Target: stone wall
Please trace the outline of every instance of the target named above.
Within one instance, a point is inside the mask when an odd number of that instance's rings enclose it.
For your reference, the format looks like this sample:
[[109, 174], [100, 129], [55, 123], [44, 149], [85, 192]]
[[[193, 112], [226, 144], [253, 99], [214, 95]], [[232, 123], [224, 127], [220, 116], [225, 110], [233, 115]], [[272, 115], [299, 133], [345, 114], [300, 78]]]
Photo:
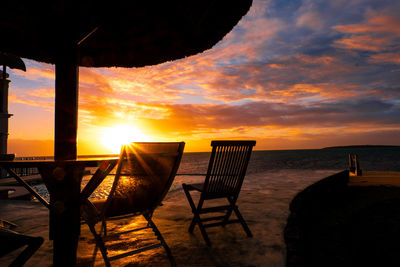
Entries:
[[290, 205], [290, 214], [284, 232], [284, 236], [287, 248], [286, 266], [309, 266], [308, 255], [313, 252], [307, 251], [310, 247], [308, 238], [307, 237], [310, 229], [314, 227], [313, 220], [322, 210], [326, 210], [340, 202], [345, 201], [346, 197], [347, 184], [349, 179], [348, 171], [343, 171], [323, 179], [311, 185], [296, 195]]

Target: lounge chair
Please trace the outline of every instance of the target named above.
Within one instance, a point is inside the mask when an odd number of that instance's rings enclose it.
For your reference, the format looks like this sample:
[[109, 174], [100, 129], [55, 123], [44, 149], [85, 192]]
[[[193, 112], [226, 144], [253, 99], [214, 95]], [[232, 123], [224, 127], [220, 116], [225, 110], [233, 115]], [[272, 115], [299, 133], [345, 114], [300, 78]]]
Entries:
[[[194, 184], [182, 184], [183, 188], [194, 216], [189, 228], [189, 232], [192, 233], [196, 224], [198, 225], [202, 235], [207, 245], [211, 247], [211, 243], [205, 229], [209, 227], [222, 226], [233, 223], [240, 223], [248, 236], [252, 237], [251, 231], [240, 213], [236, 204], [246, 172], [247, 167], [253, 147], [257, 143], [254, 141], [211, 141], [212, 151], [207, 172], [204, 183]], [[206, 200], [215, 200], [225, 198], [228, 200], [228, 205], [223, 205], [204, 208], [203, 205]], [[189, 191], [197, 191], [201, 193], [197, 208]], [[200, 215], [208, 213], [214, 213], [216, 212], [224, 212], [225, 214], [221, 216], [210, 217], [206, 218], [200, 218]], [[236, 214], [237, 220], [229, 220], [233, 211]], [[211, 221], [218, 221], [206, 224], [202, 223]]]
[[[110, 266], [110, 261], [135, 254], [162, 246], [163, 246], [167, 254], [172, 265], [176, 264], [169, 248], [161, 234], [152, 220], [152, 216], [155, 209], [162, 204], [161, 202], [167, 193], [173, 181], [182, 157], [184, 146], [184, 142], [166, 143], [162, 143], [140, 142], [141, 143], [133, 143], [122, 147], [119, 161], [118, 162], [114, 181], [107, 199], [90, 202], [85, 196], [82, 200], [83, 206], [83, 211], [82, 216], [88, 225], [95, 238], [97, 244], [102, 254], [106, 266]], [[106, 220], [123, 218], [142, 215], [148, 222], [146, 227], [127, 231], [123, 233], [132, 232], [149, 228], [152, 229], [159, 242], [135, 250], [111, 257], [107, 257], [107, 249], [102, 237], [102, 232], [108, 238]], [[95, 225], [100, 222], [102, 222], [99, 234], [96, 232]], [[117, 234], [124, 234], [120, 232]]]
[[23, 266], [30, 258], [40, 247], [45, 240], [41, 237], [33, 237], [21, 234], [16, 232], [10, 229], [16, 227], [16, 225], [8, 221], [0, 220], [0, 257], [1, 257], [11, 252], [24, 246], [27, 246], [15, 259], [9, 266], [11, 267], [16, 266]]

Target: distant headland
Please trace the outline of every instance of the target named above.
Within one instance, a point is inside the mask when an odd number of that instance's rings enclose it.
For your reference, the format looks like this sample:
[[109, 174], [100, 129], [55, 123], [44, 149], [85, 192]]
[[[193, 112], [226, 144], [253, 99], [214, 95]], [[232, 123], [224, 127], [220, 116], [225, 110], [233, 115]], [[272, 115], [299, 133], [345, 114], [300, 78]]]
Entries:
[[322, 148], [323, 149], [334, 149], [353, 148], [400, 148], [400, 146], [394, 145], [350, 145], [348, 146], [334, 146]]

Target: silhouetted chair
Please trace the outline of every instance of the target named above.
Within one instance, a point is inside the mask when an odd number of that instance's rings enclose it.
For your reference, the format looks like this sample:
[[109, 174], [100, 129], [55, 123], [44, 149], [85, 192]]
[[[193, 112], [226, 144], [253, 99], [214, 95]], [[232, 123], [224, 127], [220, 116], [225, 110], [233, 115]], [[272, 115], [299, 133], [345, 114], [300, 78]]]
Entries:
[[[122, 147], [113, 184], [107, 199], [90, 202], [85, 194], [85, 188], [82, 192], [83, 200], [83, 212], [82, 216], [88, 225], [95, 238], [97, 245], [100, 249], [105, 262], [106, 266], [110, 266], [110, 261], [159, 247], [163, 246], [167, 254], [172, 265], [176, 265], [174, 259], [168, 246], [156, 226], [152, 220], [152, 216], [155, 209], [160, 206], [172, 183], [178, 169], [183, 152], [184, 146], [184, 142], [167, 143], [137, 142]], [[138, 229], [126, 231], [125, 233], [151, 228], [159, 241], [159, 242], [135, 250], [111, 257], [107, 257], [107, 252], [106, 245], [103, 241], [102, 234], [107, 235], [107, 231], [106, 220], [123, 218], [142, 215], [148, 222], [146, 227]], [[95, 226], [98, 222], [102, 222], [100, 233], [96, 233]]]
[[[251, 231], [240, 213], [236, 204], [245, 175], [252, 150], [256, 143], [255, 141], [211, 141], [212, 151], [207, 172], [204, 183], [194, 184], [184, 184], [182, 185], [194, 215], [188, 231], [192, 233], [196, 224], [198, 225], [204, 239], [208, 246], [212, 245], [205, 230], [205, 228], [217, 226], [222, 226], [233, 223], [241, 223], [242, 227], [249, 237], [253, 237]], [[204, 208], [203, 205], [206, 200], [212, 200], [226, 198], [229, 204]], [[193, 190], [201, 192], [200, 199], [196, 208], [190, 193]], [[208, 213], [214, 213], [216, 212], [224, 212], [224, 216], [217, 216], [205, 218], [199, 216]], [[229, 219], [233, 211], [236, 214], [237, 220]], [[203, 224], [203, 222], [211, 222], [218, 221], [213, 223]]]
[[[40, 247], [45, 240], [41, 237], [33, 237], [21, 234], [11, 230], [10, 228], [16, 227], [16, 225], [12, 223], [6, 221], [0, 220], [0, 257], [1, 257], [11, 252], [24, 246], [27, 246], [17, 257], [9, 266], [23, 266], [30, 258]], [[7, 225], [9, 226], [2, 226]]]

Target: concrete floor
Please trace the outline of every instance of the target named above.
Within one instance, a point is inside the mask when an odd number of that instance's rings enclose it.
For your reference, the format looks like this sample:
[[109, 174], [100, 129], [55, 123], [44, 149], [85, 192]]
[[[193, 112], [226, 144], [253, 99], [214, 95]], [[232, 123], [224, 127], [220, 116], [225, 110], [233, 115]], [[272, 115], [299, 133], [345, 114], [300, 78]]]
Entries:
[[[310, 184], [335, 172], [333, 171], [323, 171], [319, 172], [309, 171], [285, 170], [272, 173], [267, 172], [249, 175], [246, 179], [239, 198], [238, 205], [254, 236], [249, 239], [239, 224], [207, 229], [213, 247], [206, 246], [197, 227], [192, 235], [187, 232], [192, 216], [189, 206], [182, 190], [177, 190], [168, 194], [162, 206], [155, 211], [153, 219], [169, 246], [178, 266], [285, 266], [285, 244], [283, 238], [283, 232], [289, 212], [289, 203], [296, 194]], [[19, 225], [15, 230], [24, 234], [45, 237], [45, 242], [32, 258], [27, 262], [26, 266], [52, 266], [52, 242], [48, 240], [48, 210], [39, 203], [3, 200], [0, 204], [0, 218], [9, 220]], [[113, 266], [168, 266], [169, 262], [163, 247], [111, 262]], [[83, 225], [78, 250], [78, 266], [104, 266], [100, 251], [93, 262], [93, 252], [95, 248], [95, 243], [87, 226]], [[148, 241], [154, 235], [140, 232], [128, 235], [122, 235], [108, 241], [109, 256], [126, 251]], [[108, 228], [111, 232], [114, 229], [125, 230], [144, 223], [142, 218], [136, 217], [135, 220], [126, 219], [109, 223]], [[19, 251], [1, 257], [2, 264], [6, 264], [12, 261]], [[179, 183], [186, 178], [182, 177]]]

